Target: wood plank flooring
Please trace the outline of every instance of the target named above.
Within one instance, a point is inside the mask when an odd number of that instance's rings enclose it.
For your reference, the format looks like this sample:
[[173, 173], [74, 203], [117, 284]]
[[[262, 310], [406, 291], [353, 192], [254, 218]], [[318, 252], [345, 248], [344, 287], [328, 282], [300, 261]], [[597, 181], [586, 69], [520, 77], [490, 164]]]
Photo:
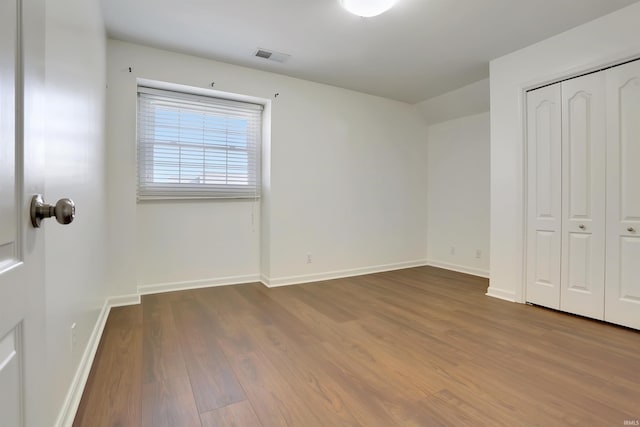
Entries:
[[506, 302], [484, 296], [487, 280], [429, 267], [425, 267], [269, 290], [259, 283], [144, 296], [141, 305], [112, 309], [73, 426], [244, 426], [506, 426], [620, 426], [640, 419], [640, 332], [545, 309]]

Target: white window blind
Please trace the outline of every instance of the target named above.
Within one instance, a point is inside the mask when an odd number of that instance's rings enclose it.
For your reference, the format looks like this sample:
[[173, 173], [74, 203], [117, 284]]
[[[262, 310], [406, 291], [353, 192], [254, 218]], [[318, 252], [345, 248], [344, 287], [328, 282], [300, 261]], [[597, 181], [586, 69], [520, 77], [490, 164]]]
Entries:
[[258, 198], [260, 194], [260, 162], [262, 115], [263, 105], [163, 90], [139, 86], [138, 91], [138, 194], [139, 200], [159, 199], [236, 198]]

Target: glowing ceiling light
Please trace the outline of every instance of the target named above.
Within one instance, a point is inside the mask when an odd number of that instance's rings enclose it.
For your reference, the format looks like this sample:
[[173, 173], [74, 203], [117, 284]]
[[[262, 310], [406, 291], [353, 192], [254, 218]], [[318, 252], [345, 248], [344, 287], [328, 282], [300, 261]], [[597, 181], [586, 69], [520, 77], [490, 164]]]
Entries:
[[389, 10], [398, 0], [338, 0], [341, 6], [348, 11], [353, 14], [364, 17], [371, 17], [379, 15]]

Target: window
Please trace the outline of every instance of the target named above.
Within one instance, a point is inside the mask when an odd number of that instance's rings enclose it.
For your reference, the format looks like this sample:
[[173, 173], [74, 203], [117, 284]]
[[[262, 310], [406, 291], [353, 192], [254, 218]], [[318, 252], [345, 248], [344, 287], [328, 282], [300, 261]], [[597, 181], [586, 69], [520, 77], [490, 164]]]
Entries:
[[139, 86], [138, 93], [138, 200], [159, 199], [238, 198], [258, 198], [260, 194], [260, 154], [263, 105], [157, 89]]

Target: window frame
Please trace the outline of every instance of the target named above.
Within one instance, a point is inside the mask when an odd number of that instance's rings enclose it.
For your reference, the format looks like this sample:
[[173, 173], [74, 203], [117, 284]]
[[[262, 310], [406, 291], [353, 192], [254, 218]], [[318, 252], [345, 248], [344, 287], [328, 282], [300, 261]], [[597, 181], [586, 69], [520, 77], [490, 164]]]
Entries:
[[[246, 199], [257, 200], [261, 197], [262, 143], [266, 104], [257, 101], [242, 99], [240, 95], [226, 94], [215, 91], [204, 94], [202, 89], [196, 88], [192, 91], [181, 85], [179, 89], [159, 87], [139, 82], [137, 86], [136, 129], [137, 201], [158, 200], [221, 199]], [[141, 116], [143, 109], [141, 101], [145, 97], [155, 97], [166, 99], [168, 104], [181, 102], [241, 110], [246, 107], [246, 112], [259, 110], [257, 122], [246, 130], [247, 138], [255, 136], [253, 144], [248, 142], [246, 148], [215, 145], [207, 146], [204, 142], [200, 144], [181, 141], [171, 142], [156, 141], [156, 135], [150, 135], [155, 127], [155, 114], [152, 119], [146, 118], [143, 126]], [[176, 147], [181, 154], [184, 149], [203, 149], [203, 169], [207, 168], [206, 151], [225, 153], [226, 158], [224, 179], [229, 181], [229, 153], [246, 153], [247, 163], [247, 185], [230, 183], [220, 183], [212, 184], [191, 182], [187, 184], [182, 182], [172, 183], [157, 183], [148, 174], [153, 174], [154, 158], [149, 159], [156, 146]], [[246, 119], [241, 115], [212, 115], [208, 117]], [[183, 164], [182, 153], [175, 162], [181, 174]], [[207, 117], [204, 106], [202, 110], [193, 109], [193, 113]], [[148, 113], [155, 109], [144, 109]], [[178, 125], [178, 130], [184, 129]], [[226, 132], [230, 127], [225, 126]]]

